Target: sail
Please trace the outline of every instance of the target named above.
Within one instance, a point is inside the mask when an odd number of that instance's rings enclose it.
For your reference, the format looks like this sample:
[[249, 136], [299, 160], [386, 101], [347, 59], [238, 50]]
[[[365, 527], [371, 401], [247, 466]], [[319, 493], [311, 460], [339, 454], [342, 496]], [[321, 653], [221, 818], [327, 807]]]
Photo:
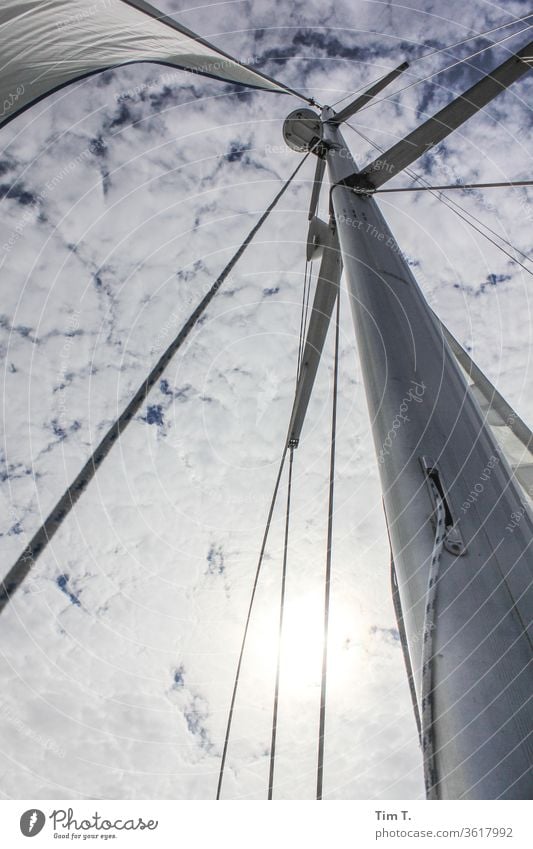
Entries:
[[533, 502], [533, 435], [528, 427], [493, 385], [443, 323], [441, 323], [445, 337], [464, 373], [468, 383], [470, 391], [481, 409], [484, 417], [513, 472], [515, 478], [529, 502]]
[[151, 62], [164, 64], [238, 84], [280, 93], [295, 93], [290, 89], [240, 63], [142, 0], [48, 0], [3, 0], [0, 9], [0, 127], [34, 102], [76, 80], [103, 70], [135, 62]]

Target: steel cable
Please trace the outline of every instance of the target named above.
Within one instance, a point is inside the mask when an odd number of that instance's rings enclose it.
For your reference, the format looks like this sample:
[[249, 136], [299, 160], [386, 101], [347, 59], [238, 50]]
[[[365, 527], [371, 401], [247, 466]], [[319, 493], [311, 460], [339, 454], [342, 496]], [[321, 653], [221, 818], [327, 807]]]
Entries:
[[273, 785], [276, 750], [279, 693], [283, 628], [285, 603], [288, 550], [292, 481], [294, 447], [290, 449], [285, 526], [280, 602], [280, 607], [275, 685], [271, 737], [271, 741], [269, 765], [268, 800], [273, 800]]

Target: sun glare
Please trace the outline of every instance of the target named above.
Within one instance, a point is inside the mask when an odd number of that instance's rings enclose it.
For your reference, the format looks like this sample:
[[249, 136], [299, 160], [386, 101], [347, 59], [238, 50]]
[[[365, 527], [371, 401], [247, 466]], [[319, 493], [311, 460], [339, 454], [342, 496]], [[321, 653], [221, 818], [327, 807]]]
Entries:
[[[284, 702], [289, 699], [295, 703], [319, 695], [321, 679], [324, 637], [324, 594], [322, 589], [314, 591], [310, 590], [286, 600], [280, 652], [280, 692]], [[348, 677], [354, 677], [354, 665], [362, 653], [357, 650], [362, 640], [362, 628], [357, 615], [357, 608], [347, 600], [335, 598], [332, 593], [329, 623], [328, 650], [328, 700], [334, 699]], [[268, 609], [262, 608], [254, 622], [249, 642], [248, 658], [255, 671], [265, 680], [273, 679], [275, 675], [278, 641], [279, 608], [271, 604]]]

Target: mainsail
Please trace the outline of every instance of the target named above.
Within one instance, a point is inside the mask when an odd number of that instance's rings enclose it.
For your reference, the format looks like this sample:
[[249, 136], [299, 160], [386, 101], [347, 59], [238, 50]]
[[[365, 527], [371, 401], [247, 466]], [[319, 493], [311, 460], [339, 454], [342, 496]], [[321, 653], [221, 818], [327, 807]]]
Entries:
[[523, 492], [530, 504], [533, 500], [533, 435], [526, 424], [493, 385], [447, 328], [441, 323], [445, 337], [464, 373], [471, 392], [481, 410], [487, 425], [488, 425]]
[[135, 62], [155, 62], [213, 77], [229, 82], [279, 93], [298, 94], [287, 87], [239, 62], [142, 0], [94, 0], [93, 4], [82, 0], [53, 0], [46, 2], [31, 0], [4, 0], [0, 9], [0, 31], [3, 48], [0, 63], [0, 126], [43, 97], [81, 78], [111, 68]]

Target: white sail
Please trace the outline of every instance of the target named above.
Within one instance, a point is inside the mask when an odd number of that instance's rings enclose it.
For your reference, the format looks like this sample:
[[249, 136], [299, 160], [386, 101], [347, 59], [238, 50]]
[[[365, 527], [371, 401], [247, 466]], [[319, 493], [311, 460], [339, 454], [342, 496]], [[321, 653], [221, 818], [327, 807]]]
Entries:
[[105, 69], [135, 62], [152, 62], [165, 64], [235, 83], [281, 93], [294, 93], [289, 89], [247, 67], [207, 42], [142, 0], [49, 0], [3, 0], [0, 9], [0, 40], [2, 47], [0, 62], [0, 127], [38, 99], [78, 79]]

